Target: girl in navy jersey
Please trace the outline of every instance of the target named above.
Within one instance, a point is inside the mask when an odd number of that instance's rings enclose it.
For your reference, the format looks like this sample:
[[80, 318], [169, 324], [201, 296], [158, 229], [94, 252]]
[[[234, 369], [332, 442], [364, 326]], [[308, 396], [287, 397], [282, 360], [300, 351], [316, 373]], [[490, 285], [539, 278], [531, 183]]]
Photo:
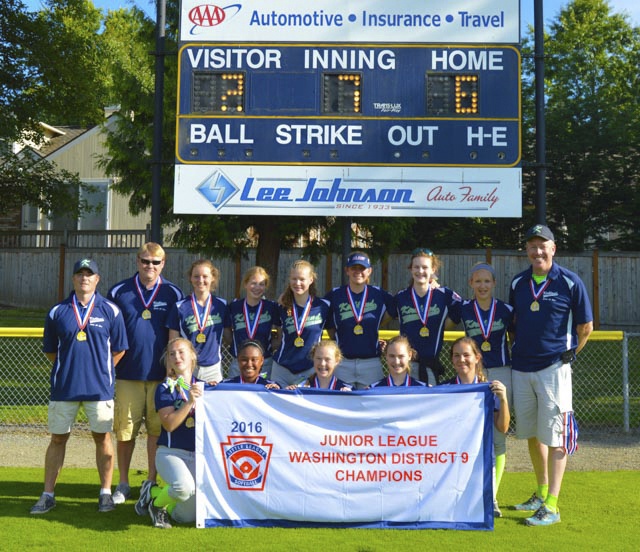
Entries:
[[195, 377], [200, 380], [209, 382], [222, 380], [221, 359], [221, 352], [222, 336], [227, 307], [226, 300], [218, 297], [213, 294], [217, 286], [219, 278], [219, 271], [209, 260], [199, 259], [192, 264], [189, 271], [189, 276], [193, 289], [192, 294], [187, 298], [177, 302], [171, 310], [166, 324], [169, 329], [169, 340], [174, 339], [181, 336], [190, 340], [196, 350], [198, 359]]
[[[493, 297], [496, 283], [495, 272], [492, 266], [486, 263], [477, 263], [470, 269], [469, 284], [473, 291], [474, 298], [468, 301], [464, 301], [461, 308], [461, 317], [466, 335], [474, 340], [482, 352], [483, 366], [489, 380], [498, 380], [505, 385], [508, 403], [512, 404], [512, 376], [507, 333], [513, 321], [513, 307]], [[505, 433], [495, 431], [494, 436], [494, 447], [496, 462], [496, 490], [499, 488], [506, 461], [506, 437]]]
[[391, 387], [400, 386], [404, 387], [413, 386], [425, 386], [425, 384], [411, 376], [411, 359], [415, 356], [415, 351], [411, 346], [409, 341], [404, 335], [398, 335], [387, 342], [385, 349], [385, 358], [388, 369], [389, 375], [372, 384], [369, 388], [380, 387]]
[[336, 375], [356, 388], [363, 389], [384, 376], [380, 356], [379, 327], [384, 326], [393, 313], [395, 303], [392, 295], [378, 287], [368, 284], [372, 271], [370, 260], [365, 253], [357, 251], [349, 255], [345, 270], [348, 277], [348, 284], [331, 290], [325, 297], [331, 305], [330, 317], [332, 328], [327, 329], [331, 338], [337, 341], [345, 357], [337, 368]]
[[240, 375], [223, 380], [223, 384], [228, 383], [251, 384], [263, 385], [268, 389], [281, 389], [278, 384], [264, 377], [262, 372], [264, 361], [264, 352], [260, 342], [253, 340], [247, 340], [240, 344], [237, 357]]
[[272, 361], [272, 330], [279, 322], [279, 313], [277, 303], [263, 298], [269, 285], [269, 276], [263, 267], [255, 266], [245, 272], [242, 282], [242, 286], [245, 291], [245, 298], [232, 301], [227, 311], [227, 321], [225, 325], [224, 336], [225, 343], [230, 344], [230, 352], [234, 358], [229, 368], [228, 378], [236, 377], [240, 374], [237, 357], [239, 345], [248, 339], [258, 341], [261, 345], [264, 352], [264, 364], [262, 369], [268, 379], [270, 377]]
[[[335, 370], [343, 360], [342, 354], [340, 348], [336, 342], [331, 340], [323, 340], [313, 345], [310, 353], [313, 363], [315, 373], [304, 382], [303, 387], [337, 390], [340, 391], [352, 391], [352, 386], [337, 378], [334, 374]], [[296, 389], [295, 384], [287, 387], [289, 389]]]
[[[510, 420], [509, 404], [505, 385], [498, 380], [488, 380], [483, 369], [483, 357], [480, 348], [475, 340], [469, 337], [463, 337], [454, 342], [451, 349], [451, 361], [458, 375], [445, 383], [450, 384], [468, 384], [489, 382], [490, 389], [496, 395], [496, 402], [494, 412], [494, 433], [504, 434], [508, 431]], [[496, 498], [497, 484], [494, 484], [494, 517], [502, 517]], [[494, 455], [498, 453], [494, 449]]]
[[321, 339], [323, 330], [328, 317], [329, 305], [326, 300], [316, 297], [316, 276], [314, 268], [308, 261], [298, 260], [292, 265], [289, 275], [289, 285], [280, 298], [279, 305], [281, 327], [278, 330], [276, 339], [277, 349], [274, 353], [271, 378], [282, 387], [299, 384], [313, 373], [313, 364], [309, 356], [311, 347]]
[[156, 464], [160, 477], [168, 484], [162, 488], [155, 485], [149, 486], [135, 505], [136, 513], [143, 514], [146, 507], [156, 528], [170, 528], [169, 516], [180, 523], [194, 522], [196, 518], [195, 489], [195, 403], [203, 394], [203, 383], [197, 383], [194, 374], [197, 362], [197, 355], [192, 343], [184, 338], [176, 338], [169, 341], [163, 359], [167, 369], [168, 378], [157, 387], [155, 398], [156, 407], [162, 426], [156, 457]]
[[412, 252], [409, 268], [412, 278], [410, 286], [395, 296], [401, 334], [406, 335], [417, 354], [412, 365], [412, 376], [432, 386], [436, 384], [445, 371], [438, 358], [442, 347], [445, 329], [453, 329], [460, 320], [460, 307], [463, 300], [457, 293], [446, 287], [435, 287], [436, 273], [440, 265], [439, 259], [430, 249], [418, 248]]

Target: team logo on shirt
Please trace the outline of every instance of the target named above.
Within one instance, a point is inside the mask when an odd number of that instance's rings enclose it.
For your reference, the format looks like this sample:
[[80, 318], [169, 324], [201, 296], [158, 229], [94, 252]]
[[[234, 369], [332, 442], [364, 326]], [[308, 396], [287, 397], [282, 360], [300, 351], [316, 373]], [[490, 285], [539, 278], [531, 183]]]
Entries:
[[233, 435], [227, 437], [228, 442], [221, 442], [221, 448], [223, 457], [228, 489], [233, 490], [263, 491], [265, 484], [272, 447], [272, 444], [266, 443], [266, 437], [260, 436], [243, 436]]

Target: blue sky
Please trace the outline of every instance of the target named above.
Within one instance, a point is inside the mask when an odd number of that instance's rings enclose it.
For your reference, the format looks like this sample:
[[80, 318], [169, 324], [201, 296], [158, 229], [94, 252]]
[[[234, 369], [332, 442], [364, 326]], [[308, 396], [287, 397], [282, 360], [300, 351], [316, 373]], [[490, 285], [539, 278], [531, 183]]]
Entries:
[[[138, 6], [155, 19], [156, 5], [154, 0], [93, 0], [95, 6], [104, 9], [117, 9], [121, 7], [127, 7], [133, 4]], [[627, 13], [631, 18], [632, 25], [640, 25], [640, 2], [637, 0], [608, 0], [614, 13]], [[567, 0], [543, 0], [543, 14], [546, 22], [555, 18], [558, 14], [561, 8], [570, 2]], [[521, 5], [521, 10], [522, 28], [526, 30], [529, 24], [533, 25], [533, 10], [534, 0], [522, 0]], [[33, 9], [38, 9], [41, 4], [41, 0], [23, 0], [27, 6]], [[215, 0], [203, 0], [203, 3], [215, 3]]]

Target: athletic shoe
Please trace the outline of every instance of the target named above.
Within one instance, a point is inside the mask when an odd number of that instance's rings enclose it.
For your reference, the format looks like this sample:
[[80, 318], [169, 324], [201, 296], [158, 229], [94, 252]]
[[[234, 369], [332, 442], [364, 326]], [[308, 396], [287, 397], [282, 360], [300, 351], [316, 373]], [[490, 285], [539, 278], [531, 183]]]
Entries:
[[148, 508], [150, 503], [152, 499], [151, 494], [151, 489], [157, 485], [156, 483], [148, 480], [144, 480], [142, 484], [139, 498], [135, 505], [135, 510], [138, 515], [143, 516], [148, 514]]
[[149, 502], [148, 511], [153, 523], [154, 527], [164, 529], [168, 529], [172, 528], [172, 527], [169, 521], [169, 517], [168, 513], [166, 509], [154, 506], [153, 502]]
[[116, 488], [113, 494], [113, 500], [114, 504], [122, 504], [131, 497], [131, 490], [129, 484], [125, 483], [119, 483]]
[[110, 494], [101, 494], [99, 497], [98, 508], [98, 512], [102, 512], [101, 513], [113, 511], [115, 508], [115, 504], [113, 496]]
[[515, 510], [526, 511], [537, 511], [545, 502], [534, 493], [526, 502], [520, 504], [516, 504], [514, 507]]
[[559, 510], [554, 513], [544, 503], [535, 513], [532, 517], [525, 519], [525, 524], [529, 526], [545, 526], [550, 525], [561, 522]]
[[494, 500], [493, 503], [493, 513], [495, 518], [500, 518], [502, 517], [502, 513], [499, 507], [497, 500]]
[[48, 495], [42, 494], [41, 496], [34, 506], [30, 509], [30, 514], [44, 514], [48, 512], [54, 508], [56, 504], [55, 498]]

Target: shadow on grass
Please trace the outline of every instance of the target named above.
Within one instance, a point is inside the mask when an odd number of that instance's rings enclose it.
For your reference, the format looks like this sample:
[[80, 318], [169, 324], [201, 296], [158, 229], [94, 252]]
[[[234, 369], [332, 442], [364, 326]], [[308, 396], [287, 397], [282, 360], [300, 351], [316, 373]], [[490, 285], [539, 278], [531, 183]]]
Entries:
[[48, 513], [40, 515], [31, 515], [30, 510], [42, 493], [43, 486], [42, 482], [26, 481], [3, 481], [0, 485], [0, 500], [2, 504], [2, 517], [6, 519], [15, 518], [27, 518], [45, 523], [65, 524], [78, 529], [84, 529], [100, 531], [122, 531], [133, 527], [144, 526], [149, 527], [151, 523], [149, 516], [138, 516], [134, 509], [135, 501], [131, 500], [122, 505], [118, 505], [114, 511], [103, 513], [98, 512], [98, 502], [99, 484], [95, 484], [60, 482], [56, 486], [56, 507]]

